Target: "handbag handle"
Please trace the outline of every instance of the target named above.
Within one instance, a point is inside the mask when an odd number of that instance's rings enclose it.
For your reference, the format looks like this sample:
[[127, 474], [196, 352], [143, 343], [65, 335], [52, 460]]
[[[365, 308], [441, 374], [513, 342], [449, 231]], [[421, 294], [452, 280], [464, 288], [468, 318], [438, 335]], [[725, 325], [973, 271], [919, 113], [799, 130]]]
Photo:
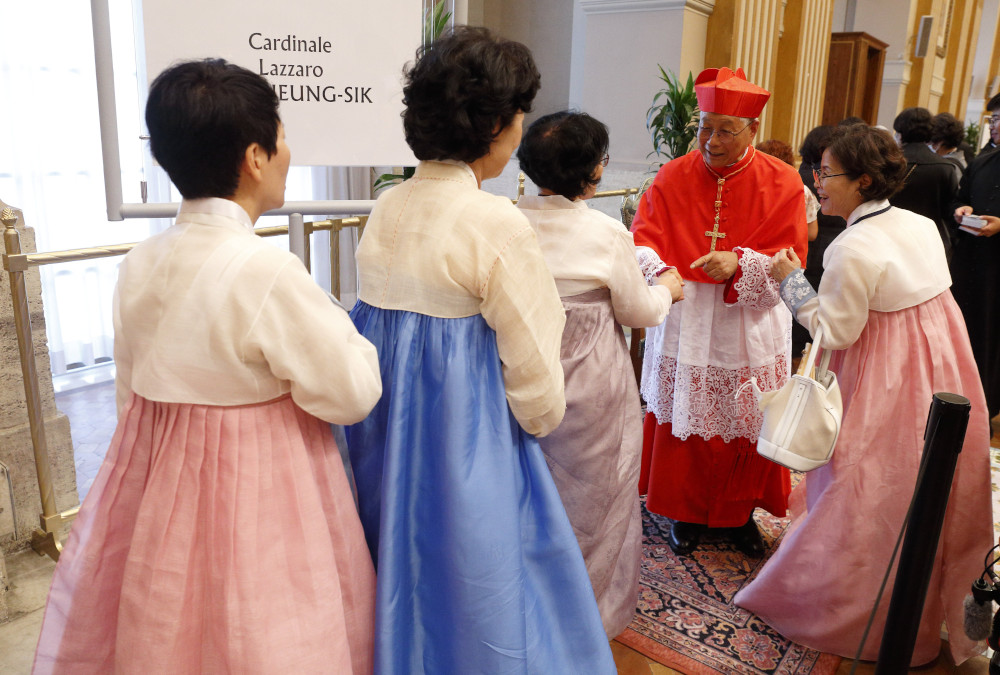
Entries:
[[817, 350], [822, 349], [823, 353], [822, 358], [814, 379], [821, 382], [825, 379], [826, 374], [829, 368], [829, 364], [831, 356], [831, 350], [819, 347], [824, 333], [822, 323], [818, 327], [809, 351], [806, 366], [804, 371], [808, 377], [815, 365]]

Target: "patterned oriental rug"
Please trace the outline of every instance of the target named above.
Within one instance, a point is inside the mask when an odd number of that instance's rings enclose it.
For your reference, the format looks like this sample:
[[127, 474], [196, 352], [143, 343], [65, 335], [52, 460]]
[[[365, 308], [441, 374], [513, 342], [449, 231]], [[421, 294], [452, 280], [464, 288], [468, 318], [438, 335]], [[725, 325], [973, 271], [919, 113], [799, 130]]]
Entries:
[[678, 557], [673, 554], [667, 543], [671, 523], [669, 519], [646, 511], [643, 497], [644, 556], [641, 573], [639, 602], [636, 618], [616, 640], [677, 671], [697, 675], [723, 673], [730, 675], [759, 675], [765, 673], [779, 673], [783, 675], [829, 675], [835, 672], [841, 660], [839, 656], [821, 653], [788, 641], [754, 615], [732, 604], [734, 595], [752, 579], [777, 546], [789, 522], [788, 518], [776, 518], [758, 509], [754, 515], [768, 551], [762, 560], [749, 560], [721, 537], [703, 536], [702, 545], [689, 557]]

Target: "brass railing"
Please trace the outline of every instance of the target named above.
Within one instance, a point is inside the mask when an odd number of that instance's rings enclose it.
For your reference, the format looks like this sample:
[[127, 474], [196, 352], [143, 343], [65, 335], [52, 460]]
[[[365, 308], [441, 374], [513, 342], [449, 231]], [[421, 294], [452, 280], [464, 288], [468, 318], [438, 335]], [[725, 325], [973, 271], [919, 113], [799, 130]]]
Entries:
[[[2, 258], [4, 268], [9, 274], [15, 325], [22, 370], [31, 437], [42, 508], [39, 527], [33, 531], [31, 545], [37, 552], [58, 560], [62, 549], [61, 540], [62, 531], [77, 515], [80, 506], [57, 512], [44, 427], [24, 273], [30, 268], [51, 264], [111, 257], [126, 254], [137, 244], [132, 243], [50, 252], [26, 254], [21, 252], [19, 234], [15, 226], [18, 219], [11, 208], [5, 208], [0, 216], [4, 229], [5, 252]], [[357, 216], [302, 223], [304, 238], [304, 262], [309, 268], [311, 232], [330, 231], [331, 292], [339, 299], [341, 294], [339, 232], [345, 228], [357, 227], [359, 239], [369, 216]], [[254, 233], [263, 237], [289, 234], [290, 225], [255, 228]], [[637, 188], [598, 192], [593, 198], [624, 197], [638, 192]], [[525, 176], [521, 173], [518, 178], [518, 193], [515, 204], [524, 193]]]
[[[12, 209], [5, 207], [0, 215], [4, 228], [4, 245], [3, 266], [9, 276], [16, 334], [23, 378], [31, 439], [42, 508], [39, 527], [32, 532], [31, 546], [35, 551], [57, 560], [62, 550], [61, 537], [64, 526], [68, 525], [78, 513], [80, 506], [59, 512], [56, 507], [45, 431], [24, 273], [30, 268], [51, 264], [118, 256], [129, 252], [137, 243], [132, 243], [50, 252], [28, 254], [22, 253], [19, 234], [16, 228], [17, 217]], [[310, 233], [318, 231], [331, 231], [330, 260], [332, 293], [340, 299], [340, 260], [339, 231], [349, 227], [356, 227], [361, 235], [368, 216], [360, 216], [309, 222], [304, 223], [305, 243], [305, 260], [308, 268]], [[255, 228], [254, 233], [261, 236], [278, 236], [288, 234], [289, 225]]]

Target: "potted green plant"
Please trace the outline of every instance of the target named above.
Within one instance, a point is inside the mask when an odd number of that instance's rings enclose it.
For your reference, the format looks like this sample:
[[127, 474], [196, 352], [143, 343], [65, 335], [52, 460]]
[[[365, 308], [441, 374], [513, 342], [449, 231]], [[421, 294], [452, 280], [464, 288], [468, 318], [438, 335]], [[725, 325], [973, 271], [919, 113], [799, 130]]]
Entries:
[[964, 141], [969, 144], [973, 148], [978, 150], [980, 143], [981, 124], [975, 122], [970, 122], [965, 128]]
[[[679, 77], [666, 71], [658, 65], [659, 77], [666, 85], [654, 95], [652, 104], [647, 112], [646, 125], [651, 135], [654, 150], [647, 155], [663, 158], [667, 161], [685, 154], [689, 151], [697, 133], [697, 123], [698, 109], [692, 73], [688, 74], [687, 82], [682, 86]], [[663, 160], [656, 165], [662, 166]]]
[[[445, 0], [438, 0], [434, 5], [425, 11], [423, 25], [423, 44], [428, 45], [434, 42], [448, 26], [453, 13], [444, 10]], [[376, 178], [372, 188], [373, 192], [377, 192], [383, 188], [396, 184], [411, 177], [415, 171], [415, 167], [402, 167], [402, 173], [383, 173]]]

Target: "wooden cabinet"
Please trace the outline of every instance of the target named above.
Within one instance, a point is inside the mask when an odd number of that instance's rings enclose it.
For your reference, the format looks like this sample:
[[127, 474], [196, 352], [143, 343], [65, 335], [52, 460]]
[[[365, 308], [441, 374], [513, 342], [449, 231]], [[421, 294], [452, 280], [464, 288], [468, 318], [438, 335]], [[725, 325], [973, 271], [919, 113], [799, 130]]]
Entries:
[[885, 55], [887, 44], [863, 32], [832, 33], [831, 37], [822, 122], [833, 126], [846, 117], [859, 116], [871, 125], [876, 124]]

